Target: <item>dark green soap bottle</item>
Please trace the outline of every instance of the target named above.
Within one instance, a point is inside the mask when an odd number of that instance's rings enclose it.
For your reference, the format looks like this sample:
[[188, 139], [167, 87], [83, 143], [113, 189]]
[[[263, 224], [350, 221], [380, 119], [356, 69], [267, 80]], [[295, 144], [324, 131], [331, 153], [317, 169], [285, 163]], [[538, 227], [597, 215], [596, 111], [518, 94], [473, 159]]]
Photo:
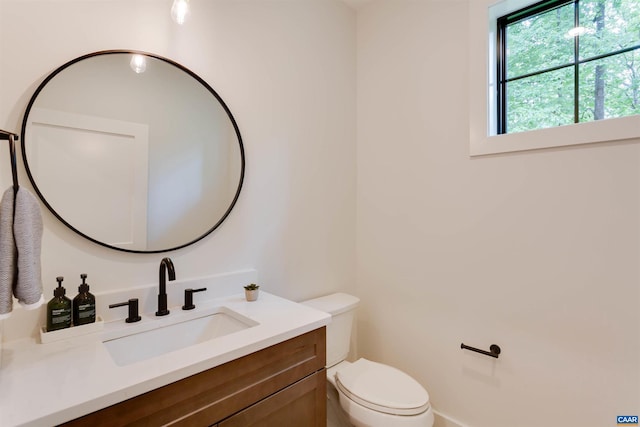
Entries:
[[65, 288], [61, 286], [64, 279], [62, 276], [56, 278], [58, 286], [54, 291], [54, 298], [49, 301], [47, 305], [47, 331], [49, 332], [70, 327], [71, 325], [71, 315], [72, 307], [71, 300], [65, 296], [66, 292]]
[[96, 319], [95, 296], [89, 292], [89, 286], [86, 282], [87, 274], [81, 274], [82, 282], [78, 289], [78, 295], [73, 300], [73, 322], [74, 326], [82, 325], [92, 323], [94, 323]]

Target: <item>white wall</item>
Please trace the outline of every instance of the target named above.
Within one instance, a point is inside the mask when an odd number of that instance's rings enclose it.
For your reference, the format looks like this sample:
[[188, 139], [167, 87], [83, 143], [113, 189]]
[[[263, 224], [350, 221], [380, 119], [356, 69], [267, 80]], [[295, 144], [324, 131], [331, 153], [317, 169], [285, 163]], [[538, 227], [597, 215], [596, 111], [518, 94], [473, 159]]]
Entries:
[[[472, 427], [615, 426], [615, 416], [640, 413], [640, 328], [639, 299], [640, 219], [640, 141], [470, 158], [468, 122], [469, 64], [467, 1], [373, 1], [358, 12], [358, 216], [358, 294], [364, 300], [359, 315], [360, 355], [394, 364], [418, 378], [428, 389], [435, 409]], [[493, 342], [503, 347], [498, 360], [460, 350], [461, 343], [488, 349]]]
[[[192, 19], [179, 28], [169, 18], [171, 0], [32, 0], [0, 0], [0, 128], [19, 131], [25, 107], [35, 88], [48, 73], [69, 60], [86, 53], [108, 49], [136, 49], [172, 58], [201, 76], [221, 95], [236, 118], [245, 143], [247, 167], [244, 187], [234, 211], [217, 231], [193, 246], [166, 254], [128, 254], [109, 250], [84, 240], [57, 222], [47, 210], [43, 211], [45, 227], [41, 259], [46, 299], [51, 298], [56, 276], [64, 276], [68, 294], [74, 295], [82, 273], [87, 273], [91, 289], [96, 291], [157, 282], [159, 260], [167, 254], [173, 259], [179, 278], [197, 277], [255, 267], [264, 290], [297, 300], [352, 287], [355, 283], [355, 12], [338, 0], [192, 0]], [[0, 188], [7, 188], [11, 182], [7, 145], [0, 146]], [[20, 183], [31, 189], [20, 159]], [[5, 329], [5, 339], [11, 339], [11, 331]]]

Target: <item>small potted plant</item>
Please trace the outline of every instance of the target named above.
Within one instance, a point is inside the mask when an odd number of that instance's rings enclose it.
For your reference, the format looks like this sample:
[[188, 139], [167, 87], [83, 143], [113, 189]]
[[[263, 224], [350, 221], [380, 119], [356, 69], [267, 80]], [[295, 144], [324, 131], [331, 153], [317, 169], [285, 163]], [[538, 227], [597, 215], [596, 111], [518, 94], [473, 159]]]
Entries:
[[244, 285], [245, 292], [245, 296], [247, 301], [254, 301], [258, 299], [259, 291], [259, 285], [257, 285], [253, 283], [250, 284], [245, 286]]

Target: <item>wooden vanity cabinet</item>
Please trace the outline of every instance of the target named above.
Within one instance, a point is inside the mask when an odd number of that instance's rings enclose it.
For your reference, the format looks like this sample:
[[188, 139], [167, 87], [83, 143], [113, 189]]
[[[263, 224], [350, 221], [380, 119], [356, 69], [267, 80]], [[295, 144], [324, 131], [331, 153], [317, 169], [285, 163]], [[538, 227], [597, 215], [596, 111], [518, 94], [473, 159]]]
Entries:
[[65, 426], [170, 426], [267, 427], [326, 427], [325, 327], [310, 332], [229, 362], [63, 424]]

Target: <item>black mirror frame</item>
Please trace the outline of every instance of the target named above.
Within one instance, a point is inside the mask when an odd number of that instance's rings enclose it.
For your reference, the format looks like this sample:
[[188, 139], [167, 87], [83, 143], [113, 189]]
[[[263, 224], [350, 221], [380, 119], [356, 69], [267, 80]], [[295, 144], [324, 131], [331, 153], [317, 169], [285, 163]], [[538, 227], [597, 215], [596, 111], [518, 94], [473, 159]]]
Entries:
[[[29, 179], [35, 191], [40, 199], [52, 214], [62, 223], [80, 236], [101, 246], [119, 251], [131, 253], [160, 253], [178, 250], [198, 242], [216, 230], [229, 215], [238, 200], [244, 182], [245, 166], [245, 155], [243, 141], [236, 121], [227, 105], [213, 88], [195, 73], [177, 62], [161, 56], [143, 51], [131, 50], [105, 50], [86, 54], [71, 60], [51, 72], [36, 89], [27, 106], [25, 111], [21, 129], [21, 148], [24, 166]], [[188, 74], [196, 80], [216, 98], [230, 119], [237, 137], [240, 151], [241, 165], [239, 182], [235, 195], [228, 208], [219, 220], [208, 230], [200, 236], [183, 244], [165, 249], [149, 250], [135, 250], [117, 247], [97, 240], [85, 234], [77, 229], [60, 216], [47, 201], [37, 185], [29, 167], [26, 154], [26, 140], [25, 135], [29, 114], [37, 97], [49, 81], [65, 69], [78, 62], [92, 57], [112, 54], [137, 54], [163, 61], [178, 68]]]

